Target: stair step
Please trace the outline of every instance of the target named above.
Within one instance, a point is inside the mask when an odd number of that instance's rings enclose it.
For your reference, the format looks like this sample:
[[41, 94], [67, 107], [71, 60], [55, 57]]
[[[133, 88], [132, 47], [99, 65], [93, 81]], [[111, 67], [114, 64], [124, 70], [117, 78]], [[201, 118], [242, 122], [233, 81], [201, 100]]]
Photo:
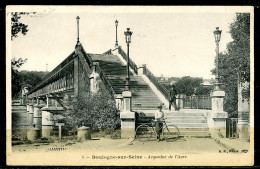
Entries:
[[203, 119], [198, 119], [200, 120], [196, 119], [176, 119], [168, 120], [169, 119], [165, 120], [167, 124], [168, 123], [175, 123], [173, 124], [180, 123], [207, 123], [207, 120]]
[[207, 123], [167, 123], [168, 126], [174, 125], [179, 128], [207, 128], [208, 127]]
[[176, 113], [164, 113], [164, 116], [167, 117], [182, 116], [204, 116], [204, 113], [189, 113], [180, 112]]

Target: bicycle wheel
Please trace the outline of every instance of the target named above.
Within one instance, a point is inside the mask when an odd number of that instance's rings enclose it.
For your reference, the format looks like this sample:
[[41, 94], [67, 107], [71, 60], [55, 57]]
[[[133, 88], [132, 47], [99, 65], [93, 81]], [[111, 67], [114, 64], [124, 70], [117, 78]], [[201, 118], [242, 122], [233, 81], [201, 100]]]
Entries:
[[147, 141], [151, 138], [154, 131], [153, 132], [153, 128], [143, 124], [144, 125], [139, 125], [136, 129], [136, 136], [135, 134], [136, 139], [137, 139], [142, 142], [146, 142]]
[[163, 126], [163, 129], [162, 138], [167, 141], [170, 142], [176, 141], [179, 137], [180, 133], [178, 128], [174, 125], [173, 124], [169, 126], [168, 127], [165, 123]]

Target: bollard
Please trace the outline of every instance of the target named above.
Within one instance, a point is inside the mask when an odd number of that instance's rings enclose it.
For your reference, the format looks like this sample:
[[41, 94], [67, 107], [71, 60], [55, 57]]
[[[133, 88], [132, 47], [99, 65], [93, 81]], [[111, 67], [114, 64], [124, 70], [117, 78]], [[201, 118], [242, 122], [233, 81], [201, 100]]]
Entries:
[[83, 126], [77, 129], [77, 134], [78, 140], [82, 140], [83, 141], [92, 139], [91, 138], [91, 136], [90, 127]]
[[34, 141], [39, 138], [40, 138], [40, 130], [37, 128], [30, 128], [29, 130], [28, 128], [27, 135], [27, 139], [30, 141]]

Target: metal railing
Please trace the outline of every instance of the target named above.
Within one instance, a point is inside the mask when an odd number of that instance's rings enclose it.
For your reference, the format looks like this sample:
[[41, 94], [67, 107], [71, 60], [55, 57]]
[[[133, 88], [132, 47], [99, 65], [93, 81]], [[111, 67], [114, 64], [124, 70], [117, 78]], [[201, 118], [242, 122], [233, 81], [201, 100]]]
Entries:
[[237, 128], [238, 118], [227, 118], [226, 122], [226, 126], [227, 130], [226, 131], [227, 133], [226, 134], [227, 138], [238, 138], [238, 130]]
[[187, 108], [190, 109], [209, 109], [213, 108], [211, 106], [211, 99], [209, 95], [203, 95], [199, 96], [185, 96], [183, 99], [183, 107], [187, 109]]
[[143, 68], [143, 74], [145, 74], [152, 83], [156, 86], [158, 90], [161, 90], [159, 91], [163, 93], [162, 94], [167, 98], [165, 99], [170, 100], [170, 93], [166, 87], [158, 81], [156, 77], [152, 74], [150, 70], [144, 65]]
[[[138, 73], [138, 69], [136, 64], [130, 59], [132, 58], [129, 58], [129, 66], [133, 69], [136, 74]], [[118, 50], [119, 54], [123, 57], [126, 62], [127, 60], [127, 55], [126, 54], [121, 47], [120, 45], [118, 48]]]

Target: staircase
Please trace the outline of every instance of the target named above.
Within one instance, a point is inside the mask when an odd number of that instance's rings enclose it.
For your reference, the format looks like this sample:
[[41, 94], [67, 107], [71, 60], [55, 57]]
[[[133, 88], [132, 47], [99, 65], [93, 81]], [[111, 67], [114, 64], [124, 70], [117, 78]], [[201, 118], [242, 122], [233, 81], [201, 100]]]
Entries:
[[[204, 112], [199, 110], [189, 110], [183, 109], [179, 111], [169, 111], [163, 105], [163, 110], [165, 114], [166, 122], [170, 129], [172, 124], [178, 127], [180, 131], [180, 136], [199, 137], [210, 137], [210, 133], [209, 131], [206, 117], [204, 116]], [[156, 94], [152, 90], [149, 85], [145, 82], [143, 78], [135, 73], [130, 71], [130, 89], [132, 93], [132, 111], [145, 113], [147, 117], [154, 117], [155, 111], [158, 111], [158, 106], [162, 102]], [[109, 54], [88, 54], [91, 58], [93, 62], [98, 62], [101, 69], [107, 80], [113, 89], [116, 94], [122, 94], [125, 88], [126, 77], [127, 73], [127, 67], [120, 59], [117, 55]]]
[[210, 137], [210, 134], [207, 122], [207, 118], [205, 117], [203, 112], [198, 112], [198, 110], [189, 110], [181, 109], [180, 111], [176, 111], [170, 112], [166, 110], [164, 111], [165, 113], [166, 122], [170, 129], [172, 124], [179, 128], [181, 137], [182, 136], [197, 137]]
[[[118, 56], [114, 55], [102, 54], [89, 54], [94, 62], [99, 62], [99, 66], [100, 66], [108, 81], [112, 87], [116, 94], [122, 94], [125, 88], [125, 84], [126, 80], [125, 80], [127, 73], [127, 67], [121, 61]], [[132, 94], [132, 110], [134, 111], [145, 110], [157, 109], [157, 108], [161, 102], [159, 98], [157, 96], [143, 79], [142, 77], [135, 74], [130, 71], [130, 87]]]

